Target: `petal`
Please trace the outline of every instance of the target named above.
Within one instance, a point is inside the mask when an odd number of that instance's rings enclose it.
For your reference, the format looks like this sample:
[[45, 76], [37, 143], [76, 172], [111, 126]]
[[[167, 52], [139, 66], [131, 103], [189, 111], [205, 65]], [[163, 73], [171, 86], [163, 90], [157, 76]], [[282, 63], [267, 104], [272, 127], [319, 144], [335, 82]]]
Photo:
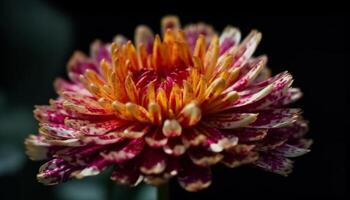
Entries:
[[241, 90], [246, 87], [250, 85], [256, 78], [260, 73], [265, 66], [267, 62], [267, 57], [265, 56], [261, 56], [251, 61], [250, 66], [251, 66], [249, 71], [237, 80], [232, 86], [227, 89], [229, 90], [233, 90], [237, 91]]
[[202, 116], [201, 110], [197, 104], [193, 102], [191, 103], [190, 103], [185, 106], [184, 107], [180, 113], [178, 117], [179, 122], [184, 126], [192, 126], [198, 123], [200, 120]]
[[149, 132], [150, 128], [150, 127], [144, 124], [138, 123], [132, 123], [134, 124], [118, 128], [117, 130], [113, 131], [114, 134], [120, 137], [124, 138], [128, 138], [133, 139], [140, 138], [147, 134]]
[[98, 145], [105, 145], [110, 144], [117, 143], [124, 140], [126, 138], [124, 138], [117, 136], [115, 132], [111, 132], [103, 135], [93, 136], [87, 136], [80, 138], [79, 143], [80, 145], [78, 146], [84, 146], [84, 145], [92, 143]]
[[[88, 122], [88, 123], [76, 128], [82, 132], [83, 134], [92, 136], [101, 135], [121, 127], [125, 126], [128, 122], [121, 120], [107, 120], [109, 121], [95, 122], [97, 123], [92, 122]], [[72, 123], [72, 120], [67, 120], [66, 123]]]
[[258, 128], [278, 128], [290, 125], [296, 121], [299, 116], [301, 111], [300, 109], [286, 108], [284, 109], [274, 109], [261, 111], [255, 122], [249, 125], [249, 127]]
[[252, 109], [257, 110], [267, 108], [274, 105], [275, 104], [282, 98], [284, 98], [288, 93], [287, 94], [288, 89], [291, 85], [293, 81], [293, 79], [291, 75], [287, 72], [285, 72], [278, 75], [277, 74], [277, 79], [272, 83], [273, 87], [273, 90], [264, 98], [258, 102], [252, 105], [250, 105]]
[[144, 153], [143, 155], [142, 153], [142, 158], [143, 158], [142, 162], [140, 166], [140, 171], [145, 174], [159, 174], [163, 172], [165, 170], [166, 166], [166, 156], [163, 152], [163, 151], [155, 149], [146, 149]]
[[225, 108], [227, 109], [231, 108], [237, 110], [259, 110], [267, 107], [271, 105], [277, 101], [285, 95], [287, 90], [291, 85], [293, 80], [291, 75], [287, 72], [283, 72], [269, 79], [240, 92], [238, 94], [242, 97], [237, 101], [231, 107]]
[[181, 187], [190, 192], [193, 192], [201, 190], [207, 188], [211, 183], [211, 171], [209, 167], [202, 167], [192, 164], [191, 161], [187, 161], [187, 162], [184, 167], [181, 171], [178, 176], [178, 181]]
[[220, 55], [224, 54], [228, 49], [239, 44], [241, 38], [241, 34], [239, 30], [236, 28], [231, 26], [227, 26], [223, 31], [220, 37]]
[[82, 84], [79, 84], [77, 83], [64, 80], [64, 79], [59, 78], [54, 81], [54, 85], [56, 92], [60, 94], [66, 91], [78, 93], [83, 94], [81, 95], [91, 96], [90, 92], [84, 88]]
[[175, 156], [179, 156], [185, 153], [186, 152], [186, 148], [179, 137], [175, 138], [169, 138], [169, 139], [167, 143], [163, 148], [163, 151], [167, 154]]
[[109, 62], [111, 62], [111, 56], [110, 52], [108, 48], [108, 45], [102, 43], [101, 41], [97, 40], [91, 44], [90, 51], [91, 57], [97, 62], [95, 63], [100, 63], [103, 59]]
[[236, 136], [232, 135], [226, 135], [218, 130], [218, 129], [210, 127], [204, 127], [204, 126], [199, 129], [199, 131], [206, 135], [207, 141], [206, 139], [206, 144], [212, 152], [220, 152], [224, 150], [232, 147], [238, 144], [238, 139]]
[[155, 128], [155, 129], [151, 131], [145, 136], [145, 140], [148, 145], [152, 147], [161, 147], [167, 144], [168, 139], [159, 128]]
[[114, 170], [111, 176], [111, 179], [116, 182], [123, 185], [133, 186], [137, 186], [143, 179], [143, 177], [138, 168], [137, 164], [136, 164], [133, 162], [127, 162], [129, 163], [122, 164], [117, 166]]
[[262, 140], [267, 134], [268, 129], [264, 129], [246, 128], [242, 128], [240, 129], [234, 129], [225, 131], [226, 133], [236, 135], [234, 136], [238, 137], [239, 142], [242, 143], [250, 142]]
[[273, 154], [285, 157], [298, 157], [303, 155], [311, 151], [308, 149], [298, 147], [293, 145], [287, 144], [283, 144], [283, 145], [278, 147], [272, 152]]
[[313, 140], [312, 139], [308, 139], [302, 138], [303, 139], [299, 139], [295, 141], [290, 141], [289, 143], [294, 146], [299, 148], [308, 149], [309, 149], [312, 144], [313, 144]]
[[178, 175], [178, 174], [181, 169], [182, 161], [182, 157], [178, 156], [180, 157], [173, 157], [170, 159], [168, 159], [166, 168], [164, 172], [164, 176], [168, 178], [174, 177], [174, 176]]
[[197, 165], [205, 167], [206, 166], [210, 166], [215, 164], [219, 162], [223, 157], [223, 155], [221, 154], [210, 151], [208, 149], [201, 147], [193, 147], [189, 149], [188, 154], [191, 160]]
[[204, 120], [208, 125], [216, 128], [225, 129], [231, 129], [236, 128], [245, 127], [257, 120], [258, 114], [252, 113], [224, 113], [222, 114], [217, 114], [208, 118]]
[[182, 128], [180, 124], [177, 120], [173, 119], [167, 119], [166, 121], [165, 119], [162, 130], [163, 134], [167, 137], [175, 137], [180, 136], [182, 132]]
[[141, 25], [137, 27], [135, 31], [135, 43], [137, 48], [139, 48], [141, 44], [144, 45], [145, 48], [148, 54], [150, 54], [152, 51], [153, 47], [154, 35], [152, 31], [148, 26]]
[[41, 122], [51, 123], [55, 123], [60, 124], [64, 123], [64, 119], [69, 116], [64, 111], [55, 109], [51, 106], [36, 106], [34, 112], [34, 114], [35, 118]]
[[121, 163], [130, 160], [134, 158], [141, 153], [144, 148], [145, 143], [143, 139], [136, 139], [129, 141], [127, 144], [121, 147], [117, 147], [116, 149], [106, 153], [101, 153], [102, 156], [107, 160], [112, 161], [110, 162]]
[[85, 177], [94, 176], [99, 174], [104, 170], [110, 165], [110, 162], [109, 162], [101, 157], [91, 162], [85, 167], [81, 169], [74, 171], [71, 175], [71, 177], [74, 177], [78, 179], [81, 179]]
[[62, 94], [65, 100], [63, 104], [64, 108], [71, 111], [87, 115], [111, 115], [112, 113], [106, 111], [97, 101], [97, 100], [89, 96], [86, 96], [79, 94], [71, 92], [65, 92]]
[[25, 141], [26, 151], [26, 153], [31, 160], [36, 160], [34, 161], [40, 160], [44, 160], [48, 158], [49, 158], [49, 148], [51, 145], [42, 140], [45, 139], [41, 136], [34, 135], [30, 135]]
[[202, 35], [205, 37], [206, 43], [207, 48], [212, 38], [215, 33], [214, 28], [206, 24], [202, 23], [197, 23], [199, 24], [190, 24], [185, 27], [184, 30], [186, 37], [188, 43], [192, 51], [194, 50], [196, 43], [197, 40], [200, 35]]
[[301, 98], [303, 94], [299, 88], [288, 88], [288, 90], [286, 94], [273, 104], [273, 106], [277, 106], [275, 107], [287, 105], [295, 102]]
[[286, 176], [292, 172], [293, 165], [293, 161], [290, 160], [290, 159], [279, 156], [272, 155], [268, 154], [264, 154], [266, 155], [261, 155], [258, 160], [253, 164], [263, 169], [270, 172], [276, 173], [281, 175]]
[[169, 29], [174, 30], [178, 30], [181, 26], [179, 18], [176, 16], [168, 15], [170, 16], [165, 16], [161, 21], [161, 29], [163, 34]]
[[[229, 106], [226, 107], [225, 110], [231, 109], [235, 109], [237, 108], [241, 110], [248, 110], [244, 108], [248, 105], [253, 104], [260, 101], [268, 96], [273, 90], [273, 85], [271, 84], [267, 86], [258, 91], [250, 92], [249, 90], [249, 94], [241, 94], [246, 92], [248, 91], [244, 91], [240, 93], [239, 92], [240, 97], [237, 102], [236, 100], [233, 105]], [[251, 107], [255, 108], [252, 106], [251, 106]]]
[[234, 60], [233, 67], [239, 66], [243, 66], [253, 54], [262, 37], [260, 32], [253, 30], [242, 42], [240, 45], [237, 53]]
[[37, 176], [38, 181], [46, 185], [53, 185], [67, 181], [70, 177], [71, 173], [76, 169], [69, 165], [63, 160], [61, 159], [52, 159], [40, 167], [39, 172]]
[[256, 149], [260, 151], [268, 151], [276, 148], [282, 145], [287, 141], [291, 134], [290, 132], [281, 132], [277, 129], [270, 129], [267, 134], [267, 135], [263, 140], [256, 143]]
[[80, 83], [80, 75], [81, 75], [88, 69], [98, 72], [98, 67], [94, 61], [90, 59], [84, 54], [80, 52], [75, 52], [71, 58], [70, 59], [67, 65], [68, 75], [71, 80], [76, 83]]
[[190, 128], [192, 129], [185, 129], [184, 132], [185, 134], [182, 135], [182, 142], [188, 149], [188, 147], [194, 145], [192, 146], [197, 146], [201, 144], [204, 144], [207, 139], [207, 137], [202, 133], [196, 129], [192, 128], [194, 129]]
[[124, 35], [118, 34], [113, 38], [113, 42], [118, 46], [116, 47], [121, 47], [127, 43], [128, 41], [128, 37], [127, 39]]
[[42, 123], [40, 124], [40, 128], [39, 130], [40, 134], [45, 135], [45, 136], [50, 138], [65, 139], [77, 138], [80, 134], [81, 136], [80, 132], [67, 126], [63, 124], [46, 123]]
[[170, 177], [165, 177], [164, 174], [160, 174], [162, 175], [146, 175], [144, 179], [144, 182], [151, 185], [159, 187], [157, 186], [159, 186], [164, 184], [168, 182], [169, 178]]
[[240, 166], [245, 164], [249, 164], [254, 162], [259, 158], [259, 154], [256, 152], [250, 151], [246, 151], [248, 152], [227, 152], [223, 153], [224, 157], [221, 162], [227, 166], [228, 167], [232, 168]]

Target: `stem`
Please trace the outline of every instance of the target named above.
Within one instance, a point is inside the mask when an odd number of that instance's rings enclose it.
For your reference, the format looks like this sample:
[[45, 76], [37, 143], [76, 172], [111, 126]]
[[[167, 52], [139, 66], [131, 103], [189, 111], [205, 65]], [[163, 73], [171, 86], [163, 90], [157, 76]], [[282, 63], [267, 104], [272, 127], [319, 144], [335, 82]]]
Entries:
[[162, 185], [158, 187], [157, 188], [157, 200], [169, 200], [169, 187], [168, 183]]
[[113, 193], [114, 194], [115, 185], [114, 181], [108, 180], [107, 187], [107, 200], [112, 200], [114, 199], [113, 195], [114, 197]]

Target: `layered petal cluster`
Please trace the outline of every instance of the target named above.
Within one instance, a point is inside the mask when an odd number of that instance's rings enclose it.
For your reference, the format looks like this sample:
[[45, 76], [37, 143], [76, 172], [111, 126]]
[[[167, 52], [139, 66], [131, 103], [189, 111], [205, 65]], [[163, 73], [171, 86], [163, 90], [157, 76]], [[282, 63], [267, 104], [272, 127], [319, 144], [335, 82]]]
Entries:
[[39, 134], [29, 136], [25, 142], [28, 156], [33, 160], [48, 160], [40, 169], [37, 177], [40, 182], [49, 185], [60, 183], [72, 178], [80, 178], [96, 175], [107, 168], [113, 167], [111, 179], [119, 183], [134, 186], [143, 181], [150, 184], [157, 185], [167, 182], [170, 178], [175, 177], [183, 188], [189, 191], [197, 191], [208, 187], [211, 182], [211, 166], [221, 163], [229, 167], [235, 167], [247, 164], [282, 175], [288, 175], [292, 169], [292, 158], [307, 153], [312, 140], [303, 139], [308, 127], [306, 121], [302, 119], [300, 109], [286, 107], [302, 96], [299, 89], [291, 87], [293, 80], [290, 73], [284, 72], [270, 77], [270, 72], [266, 66], [267, 56], [252, 57], [262, 35], [254, 29], [242, 42], [239, 30], [228, 25], [219, 37], [212, 27], [205, 24], [192, 24], [181, 29], [178, 17], [168, 16], [161, 21], [162, 36], [156, 35], [146, 26], [138, 26], [135, 32], [134, 44], [121, 35], [116, 36], [112, 43], [93, 42], [89, 57], [77, 51], [68, 63], [68, 72], [69, 80], [56, 79], [55, 88], [59, 96], [48, 105], [36, 107], [34, 114], [40, 125]]

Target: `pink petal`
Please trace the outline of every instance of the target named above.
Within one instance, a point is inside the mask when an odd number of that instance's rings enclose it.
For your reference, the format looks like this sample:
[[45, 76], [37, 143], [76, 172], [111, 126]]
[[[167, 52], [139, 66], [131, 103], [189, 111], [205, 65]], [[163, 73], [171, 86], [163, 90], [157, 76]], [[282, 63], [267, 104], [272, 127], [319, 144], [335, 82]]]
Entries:
[[276, 109], [266, 110], [259, 112], [259, 116], [258, 116], [256, 121], [249, 125], [249, 127], [258, 128], [278, 128], [288, 126], [295, 122], [299, 116], [301, 111], [300, 109], [287, 108], [283, 108], [281, 109]]
[[273, 102], [273, 106], [279, 107], [282, 106], [290, 104], [295, 102], [301, 98], [303, 94], [299, 88], [289, 88], [287, 92], [284, 96], [274, 103]]
[[234, 60], [233, 67], [242, 66], [246, 63], [253, 54], [255, 50], [261, 39], [261, 33], [258, 32], [254, 30], [248, 35], [240, 45], [237, 53]]
[[148, 54], [152, 53], [154, 37], [154, 35], [152, 31], [149, 27], [142, 25], [141, 25], [137, 27], [135, 31], [135, 43], [137, 48], [139, 48], [141, 44], [144, 45], [145, 48]]
[[241, 34], [239, 30], [238, 29], [234, 27], [229, 26], [225, 28], [220, 37], [220, 55], [224, 54], [226, 51], [234, 46], [237, 46], [239, 43], [241, 38]]
[[228, 133], [228, 134], [232, 134], [238, 137], [239, 142], [242, 143], [257, 141], [262, 140], [267, 134], [268, 129], [264, 129], [246, 128], [241, 128], [239, 129], [235, 129], [224, 131]]
[[239, 92], [239, 94], [241, 97], [235, 104], [230, 107], [226, 108], [227, 109], [231, 108], [237, 110], [259, 110], [267, 107], [271, 105], [280, 99], [286, 94], [287, 88], [289, 88], [293, 80], [291, 75], [287, 71], [277, 75], [265, 81], [253, 86], [246, 90]]
[[[111, 120], [99, 122], [91, 122], [87, 121], [80, 123], [75, 120], [73, 123], [75, 123], [75, 128], [81, 131], [83, 134], [92, 136], [106, 134], [106, 133], [121, 127], [125, 126], [128, 122], [121, 120], [117, 119], [119, 120]], [[72, 125], [72, 120], [70, 120], [67, 122], [71, 125]]]
[[103, 135], [94, 136], [90, 136], [82, 137], [80, 140], [80, 146], [84, 146], [84, 145], [92, 143], [92, 144], [101, 145], [105, 145], [110, 144], [117, 143], [124, 140], [124, 138], [120, 137], [115, 134], [115, 132], [111, 132]]
[[40, 122], [49, 123], [63, 124], [66, 117], [68, 117], [67, 113], [61, 110], [58, 110], [50, 106], [36, 106], [34, 111], [34, 115], [36, 119], [40, 121]]
[[67, 65], [68, 71], [68, 75], [71, 80], [76, 83], [80, 83], [80, 75], [81, 75], [88, 69], [98, 72], [98, 68], [97, 63], [92, 60], [82, 53], [80, 52], [75, 52], [71, 58], [70, 59]]
[[241, 77], [230, 87], [226, 90], [233, 90], [237, 91], [241, 90], [246, 87], [250, 85], [256, 78], [260, 73], [265, 66], [267, 61], [267, 57], [266, 56], [262, 56], [253, 60], [249, 63], [250, 67], [249, 71]]
[[28, 155], [31, 160], [43, 160], [47, 159], [51, 156], [49, 152], [49, 148], [51, 145], [43, 140], [45, 138], [42, 136], [34, 135], [30, 135], [25, 141], [26, 150], [26, 154]]
[[124, 185], [133, 186], [137, 186], [143, 179], [143, 177], [138, 168], [138, 165], [133, 162], [127, 162], [129, 163], [122, 164], [117, 166], [114, 170], [110, 178], [120, 184]]
[[286, 132], [286, 133], [281, 132], [277, 129], [270, 129], [267, 134], [267, 135], [263, 140], [256, 143], [256, 149], [260, 151], [268, 151], [276, 148], [282, 145], [287, 141], [291, 134], [290, 132]]
[[41, 123], [40, 125], [40, 129], [39, 131], [40, 133], [52, 138], [56, 138], [67, 139], [76, 138], [80, 135], [79, 131], [77, 131], [63, 124], [45, 123]]
[[158, 187], [161, 185], [162, 185], [168, 182], [169, 181], [169, 177], [164, 176], [164, 174], [159, 174], [161, 175], [146, 175], [144, 178], [144, 182], [151, 185]]
[[91, 56], [94, 60], [98, 64], [104, 59], [109, 62], [111, 62], [111, 55], [107, 44], [104, 44], [98, 40], [95, 40], [91, 45], [90, 52]]
[[179, 136], [175, 138], [169, 138], [167, 144], [163, 146], [163, 151], [167, 154], [175, 156], [179, 156], [184, 154], [186, 152], [186, 148], [184, 144], [182, 142]]
[[193, 147], [189, 149], [188, 154], [191, 160], [197, 165], [202, 166], [204, 167], [213, 165], [218, 163], [224, 157], [221, 154], [210, 151], [205, 148], [201, 147]]
[[64, 91], [78, 93], [83, 95], [90, 96], [91, 96], [90, 92], [84, 88], [85, 87], [81, 84], [64, 80], [64, 79], [59, 78], [55, 80], [54, 85], [56, 92], [60, 94], [61, 93], [66, 92]]
[[40, 167], [39, 172], [37, 176], [38, 181], [46, 185], [53, 185], [64, 182], [70, 179], [71, 173], [77, 169], [67, 164], [64, 160], [60, 159], [52, 159]]
[[273, 154], [285, 157], [298, 157], [303, 155], [311, 151], [308, 149], [302, 148], [288, 144], [283, 144], [283, 145], [278, 147], [272, 152]]
[[65, 100], [63, 104], [64, 108], [68, 110], [82, 114], [89, 115], [111, 115], [114, 113], [110, 112], [109, 112], [100, 105], [97, 101], [97, 100], [92, 97], [79, 94], [71, 92], [64, 92], [62, 95]]
[[285, 176], [292, 172], [293, 165], [293, 161], [290, 160], [290, 159], [279, 156], [278, 156], [268, 154], [262, 155], [261, 155], [257, 161], [253, 164], [267, 171], [279, 174]]
[[70, 175], [76, 178], [81, 179], [86, 177], [98, 175], [110, 165], [110, 162], [100, 157], [92, 162], [91, 162], [86, 166], [83, 168], [75, 171]]
[[185, 129], [183, 130], [185, 134], [182, 134], [182, 142], [186, 147], [187, 149], [190, 146], [197, 146], [201, 144], [204, 144], [206, 140], [207, 139], [205, 135], [198, 130], [194, 128], [189, 128], [191, 129]]
[[203, 35], [205, 38], [207, 47], [208, 47], [211, 40], [211, 39], [215, 33], [214, 29], [210, 26], [206, 24], [202, 23], [197, 23], [199, 24], [193, 24], [187, 25], [184, 29], [185, 35], [188, 43], [192, 51], [194, 50], [196, 44], [197, 38], [198, 40], [199, 35]]
[[108, 152], [107, 153], [103, 153], [101, 154], [104, 158], [105, 159], [111, 161], [111, 162], [120, 163], [130, 160], [134, 158], [141, 153], [144, 147], [145, 143], [143, 139], [136, 139], [129, 141], [127, 144], [123, 145], [120, 147], [116, 147], [116, 149]]
[[140, 171], [145, 174], [159, 174], [163, 172], [165, 170], [166, 166], [166, 160], [167, 162], [166, 156], [163, 152], [163, 151], [156, 149], [145, 149], [144, 155], [143, 153], [142, 156], [142, 162], [140, 166]]
[[233, 167], [237, 167], [245, 164], [249, 164], [254, 162], [259, 158], [259, 154], [257, 152], [249, 151], [243, 152], [245, 151], [235, 152], [230, 151], [232, 152], [226, 151], [228, 152], [224, 152], [223, 155], [224, 156], [221, 162], [227, 166], [233, 168]]
[[180, 172], [178, 176], [178, 181], [180, 185], [181, 186], [186, 190], [190, 192], [193, 192], [201, 190], [207, 188], [211, 183], [211, 171], [209, 167], [201, 167], [193, 164], [189, 161], [187, 161], [187, 162], [183, 168]]
[[232, 147], [238, 144], [238, 139], [236, 136], [232, 135], [226, 135], [218, 130], [218, 129], [210, 127], [204, 127], [206, 128], [202, 128], [198, 131], [201, 131], [206, 136], [207, 140], [206, 139], [206, 144], [211, 151], [214, 152], [220, 152], [224, 150]]
[[211, 117], [204, 120], [209, 126], [222, 129], [231, 129], [236, 128], [245, 127], [254, 122], [257, 118], [258, 114], [252, 113], [222, 113], [211, 116]]
[[145, 140], [148, 145], [152, 147], [162, 147], [167, 144], [168, 140], [168, 139], [163, 133], [160, 128], [154, 128], [153, 130], [148, 133], [145, 137]]

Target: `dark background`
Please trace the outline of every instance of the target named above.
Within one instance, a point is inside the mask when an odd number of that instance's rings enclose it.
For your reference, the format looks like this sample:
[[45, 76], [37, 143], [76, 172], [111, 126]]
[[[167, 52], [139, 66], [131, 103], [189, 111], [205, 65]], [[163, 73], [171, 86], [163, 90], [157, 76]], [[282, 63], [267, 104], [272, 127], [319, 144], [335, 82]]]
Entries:
[[[179, 14], [182, 24], [203, 21], [213, 25], [217, 31], [221, 31], [228, 23], [240, 28], [244, 37], [252, 29], [259, 29], [263, 34], [263, 39], [255, 55], [265, 54], [269, 56], [269, 66], [274, 74], [287, 70], [293, 74], [295, 79], [294, 85], [303, 89], [304, 98], [295, 105], [303, 108], [305, 117], [310, 121], [309, 137], [315, 139], [311, 154], [297, 159], [294, 172], [287, 178], [246, 167], [231, 169], [216, 166], [213, 171], [213, 182], [209, 189], [199, 193], [188, 193], [179, 187], [175, 180], [170, 183], [171, 199], [230, 199], [256, 197], [262, 198], [319, 197], [345, 198], [347, 194], [347, 145], [345, 135], [350, 132], [344, 129], [349, 120], [348, 110], [349, 100], [349, 76], [345, 60], [349, 58], [349, 49], [345, 44], [348, 36], [345, 29], [349, 24], [346, 18], [341, 16], [265, 16], [239, 15], [234, 12], [184, 12], [176, 9], [164, 10], [160, 8], [155, 12], [133, 12], [122, 14], [124, 8], [118, 5], [110, 7], [93, 3], [63, 3], [59, 1], [46, 2], [38, 0], [24, 1], [2, 1], [1, 10], [1, 38], [2, 58], [0, 78], [0, 177], [1, 199], [105, 199], [110, 195], [117, 199], [152, 199], [154, 190], [149, 187], [140, 187], [132, 190], [124, 187], [106, 185], [106, 173], [100, 177], [66, 183], [62, 186], [46, 187], [36, 182], [35, 175], [41, 163], [31, 162], [23, 154], [23, 139], [30, 133], [35, 133], [37, 126], [31, 112], [34, 104], [47, 104], [49, 98], [54, 98], [55, 94], [51, 83], [57, 75], [65, 77], [65, 64], [74, 50], [78, 49], [88, 53], [90, 42], [97, 38], [107, 42], [111, 40], [115, 34], [120, 33], [132, 39], [134, 28], [139, 24], [146, 24], [152, 27], [155, 32], [159, 32], [160, 18], [167, 14]], [[112, 193], [107, 188], [114, 189]]]

